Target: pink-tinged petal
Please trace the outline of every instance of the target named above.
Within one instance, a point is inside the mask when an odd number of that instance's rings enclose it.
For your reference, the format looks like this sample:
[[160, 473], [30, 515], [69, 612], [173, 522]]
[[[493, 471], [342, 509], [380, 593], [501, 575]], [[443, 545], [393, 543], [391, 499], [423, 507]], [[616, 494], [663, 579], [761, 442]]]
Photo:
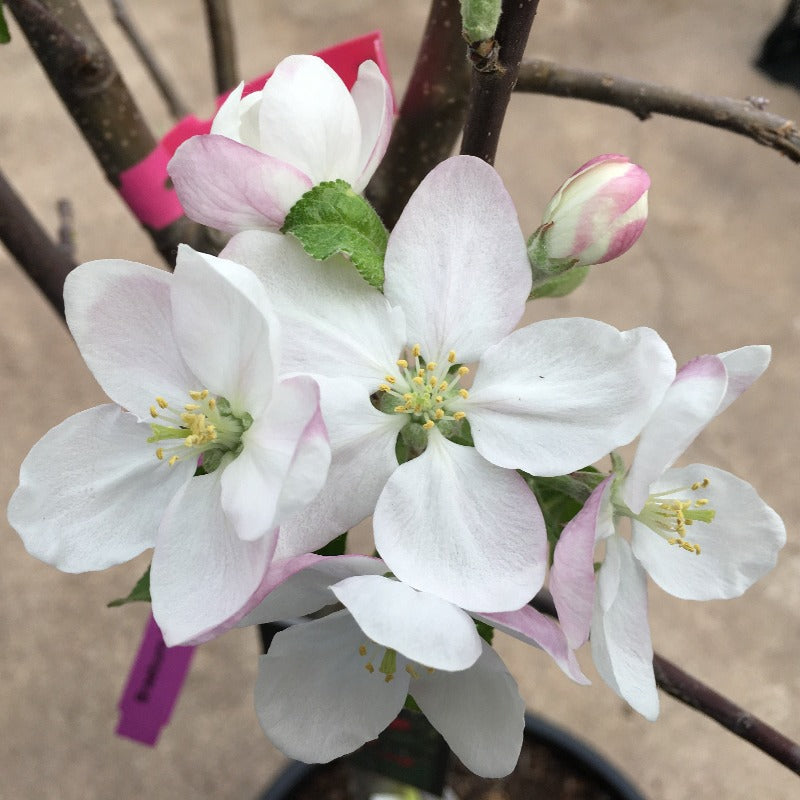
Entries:
[[594, 663], [602, 679], [622, 698], [647, 719], [655, 721], [659, 712], [659, 703], [652, 663], [653, 651], [647, 615], [647, 589], [645, 572], [633, 557], [628, 543], [618, 535], [607, 539], [606, 559], [598, 574], [598, 599], [595, 604], [591, 633], [591, 647]]
[[326, 485], [308, 507], [282, 524], [276, 557], [286, 558], [318, 549], [335, 537], [372, 514], [379, 495], [398, 464], [395, 452], [396, 439], [405, 420], [404, 415], [386, 415], [374, 408], [362, 386], [347, 379], [319, 379], [322, 396], [322, 410], [329, 432], [332, 457]]
[[222, 252], [223, 256], [246, 266], [258, 276], [265, 286], [272, 305], [280, 320], [283, 332], [282, 364], [284, 372], [300, 372], [331, 377], [347, 376], [364, 384], [367, 394], [375, 391], [389, 368], [393, 368], [405, 343], [405, 326], [402, 311], [392, 308], [380, 292], [366, 283], [351, 264], [342, 258], [332, 258], [322, 263], [311, 260], [299, 244], [290, 237], [262, 232], [249, 231], [236, 235]]
[[516, 611], [480, 615], [472, 614], [477, 618], [506, 633], [522, 641], [540, 648], [551, 656], [566, 675], [579, 684], [588, 685], [590, 682], [583, 673], [573, 651], [569, 645], [564, 631], [556, 620], [527, 605]]
[[271, 401], [279, 365], [280, 337], [277, 318], [272, 313], [264, 287], [248, 269], [231, 261], [196, 252], [186, 245], [180, 245], [171, 296], [175, 336], [183, 355], [202, 385], [187, 388], [199, 389], [208, 388], [213, 395], [225, 396], [235, 413], [247, 412], [257, 419]]
[[727, 377], [724, 365], [718, 356], [707, 355], [695, 358], [680, 369], [659, 406], [642, 431], [635, 456], [622, 488], [622, 499], [634, 513], [638, 513], [642, 508], [650, 492], [650, 486], [686, 449], [713, 417], [726, 391]]
[[407, 693], [410, 677], [405, 671], [397, 671], [394, 680], [387, 682], [377, 668], [371, 674], [365, 667], [365, 660], [359, 656], [359, 647], [365, 643], [365, 637], [349, 613], [343, 611], [316, 621], [296, 625], [276, 635], [267, 654], [261, 657], [255, 693], [255, 707], [262, 728], [271, 741], [288, 756], [309, 763], [328, 761], [351, 752], [376, 737], [395, 717], [402, 707]]
[[400, 466], [389, 479], [377, 503], [373, 520], [376, 547], [391, 570], [400, 580], [426, 592], [437, 595], [465, 609], [484, 612], [512, 610], [521, 607], [542, 587], [547, 559], [547, 543], [543, 519], [534, 496], [523, 479], [516, 472], [495, 467], [480, 456], [474, 448], [457, 445], [447, 440], [434, 428], [430, 432], [426, 451], [420, 456]]
[[265, 580], [259, 590], [259, 595], [264, 595], [261, 603], [239, 621], [238, 627], [295, 619], [319, 610], [325, 606], [335, 603], [336, 599], [330, 587], [338, 582], [355, 575], [379, 575], [386, 572], [386, 565], [379, 559], [361, 555], [323, 556], [311, 553], [291, 558], [272, 561]]
[[728, 379], [726, 393], [717, 410], [717, 415], [721, 413], [751, 385], [766, 369], [770, 362], [771, 356], [771, 348], [767, 345], [752, 345], [717, 354], [725, 366]]
[[596, 320], [573, 318], [541, 321], [516, 331], [484, 354], [477, 369], [469, 399], [463, 403], [478, 452], [494, 464], [543, 476], [562, 475], [591, 463], [634, 438], [658, 405], [674, 377], [674, 359], [662, 339], [652, 329], [640, 328], [623, 332]]
[[[681, 487], [686, 487], [668, 496], [683, 500], [708, 499], [707, 508], [716, 511], [711, 523], [696, 521], [686, 531], [685, 538], [701, 547], [701, 554], [690, 553], [678, 546], [673, 546], [642, 524], [634, 520], [632, 545], [634, 553], [657, 584], [672, 595], [693, 600], [723, 599], [739, 596], [757, 580], [773, 568], [786, 539], [785, 528], [780, 518], [758, 495], [750, 484], [725, 471], [699, 464], [693, 464], [684, 468], [670, 470], [652, 486], [653, 492], [664, 492]], [[710, 480], [708, 487], [693, 491], [689, 487], [705, 478]]]
[[439, 670], [454, 671], [465, 669], [475, 663], [481, 653], [481, 640], [469, 615], [458, 607], [434, 595], [418, 591], [400, 582], [377, 575], [350, 577], [331, 587], [336, 597], [350, 612], [366, 636], [378, 644], [395, 650], [416, 663]]
[[244, 449], [226, 468], [221, 479], [223, 509], [241, 539], [252, 541], [259, 538], [307, 506], [319, 492], [325, 482], [330, 461], [330, 448], [319, 406], [319, 388], [313, 380], [305, 376], [299, 376], [279, 382], [272, 401], [264, 413], [243, 436]]
[[155, 445], [147, 443], [150, 428], [116, 406], [104, 405], [76, 414], [48, 432], [32, 449], [21, 466], [19, 484], [8, 505], [8, 519], [33, 556], [66, 572], [100, 570], [129, 560], [154, 544], [160, 520], [171, 498], [191, 476], [193, 470], [180, 461], [172, 468], [155, 458]]
[[482, 642], [482, 655], [471, 668], [455, 673], [435, 671], [430, 674], [421, 674], [419, 680], [412, 680], [408, 690], [428, 719], [440, 732], [459, 759], [475, 774], [489, 778], [506, 776], [515, 768], [521, 748], [524, 724], [524, 703], [520, 696], [515, 682], [498, 655], [487, 644]]
[[413, 194], [390, 236], [385, 259], [385, 293], [390, 302], [404, 309], [408, 327], [408, 343], [420, 343], [423, 357], [429, 360], [443, 360], [452, 349], [460, 362], [475, 361], [489, 345], [499, 341], [514, 328], [522, 315], [531, 285], [531, 273], [524, 240], [513, 203], [498, 174], [482, 160], [467, 155], [445, 160], [431, 171]]
[[313, 184], [310, 177], [293, 165], [222, 135], [209, 134], [192, 137], [178, 148], [168, 166], [168, 172], [186, 214], [196, 222], [231, 233], [249, 229], [278, 230], [283, 225], [287, 212]]
[[112, 400], [144, 420], [151, 420], [149, 409], [157, 395], [180, 403], [196, 380], [181, 355], [173, 336], [170, 292], [173, 276], [166, 272], [141, 264], [120, 260], [100, 260], [83, 264], [72, 271], [65, 281], [64, 294], [67, 322], [84, 359], [100, 385]]
[[351, 184], [358, 176], [361, 135], [358, 113], [350, 93], [333, 69], [315, 55], [293, 55], [280, 62], [263, 89], [259, 120], [262, 151], [294, 166], [312, 178], [314, 184], [327, 180], [342, 179]]
[[589, 637], [595, 589], [594, 557], [595, 543], [604, 533], [608, 533], [610, 510], [609, 494], [613, 478], [609, 477], [597, 486], [578, 513], [565, 527], [554, 550], [553, 563], [550, 573], [549, 585], [558, 613], [558, 617], [570, 646], [575, 649], [581, 646]]
[[153, 613], [168, 646], [205, 641], [232, 626], [258, 602], [255, 595], [265, 577], [275, 545], [277, 529], [254, 542], [243, 542], [222, 509], [220, 482], [225, 469], [224, 465], [211, 474], [194, 477], [185, 484], [169, 504], [159, 529], [151, 567], [150, 583]]
[[391, 87], [374, 61], [365, 61], [360, 65], [357, 80], [350, 91], [359, 117], [361, 132], [361, 148], [359, 159], [360, 174], [352, 183], [353, 191], [362, 192], [377, 168], [387, 148], [392, 130], [394, 104]]

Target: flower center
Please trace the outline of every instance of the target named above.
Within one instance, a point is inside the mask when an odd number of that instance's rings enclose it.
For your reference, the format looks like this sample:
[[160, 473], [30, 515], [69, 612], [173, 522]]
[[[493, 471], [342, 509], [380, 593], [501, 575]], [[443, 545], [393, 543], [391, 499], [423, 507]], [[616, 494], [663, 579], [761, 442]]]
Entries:
[[690, 542], [687, 538], [687, 529], [697, 522], [710, 524], [715, 516], [715, 510], [708, 507], [708, 500], [704, 498], [685, 500], [676, 498], [675, 495], [690, 492], [696, 492], [709, 486], [709, 480], [706, 478], [687, 487], [681, 487], [649, 496], [642, 511], [633, 517], [647, 526], [670, 544], [678, 546], [687, 551], [699, 555], [701, 551], [700, 544]]
[[382, 394], [380, 408], [388, 413], [408, 415], [410, 422], [419, 424], [425, 432], [438, 425], [445, 435], [449, 435], [452, 424], [466, 418], [466, 414], [460, 407], [462, 402], [469, 397], [468, 391], [459, 385], [461, 378], [469, 373], [469, 367], [457, 365], [455, 351], [450, 351], [442, 365], [435, 361], [427, 361], [421, 356], [420, 345], [416, 343], [411, 350], [408, 359], [401, 358], [396, 363], [396, 371], [385, 375], [385, 382], [377, 387]]
[[[377, 672], [384, 675], [384, 680], [387, 684], [393, 680], [397, 669], [397, 653], [394, 649], [381, 647], [370, 640], [367, 644], [360, 645], [358, 649], [359, 655], [366, 660], [363, 667], [372, 675], [376, 672], [375, 662], [378, 662]], [[435, 671], [430, 667], [425, 667], [408, 661], [404, 668], [412, 679], [419, 679], [421, 670], [429, 674]]]
[[207, 389], [188, 391], [192, 403], [185, 403], [180, 411], [173, 409], [163, 397], [157, 397], [154, 405], [150, 407], [151, 418], [164, 421], [151, 423], [152, 434], [146, 441], [153, 443], [172, 441], [176, 443], [166, 446], [159, 444], [155, 452], [156, 457], [172, 466], [180, 460], [192, 458], [208, 473], [214, 471], [219, 465], [224, 455], [231, 452], [236, 457], [243, 448], [242, 435], [253, 424], [252, 416], [248, 413], [237, 414], [232, 411], [229, 401], [223, 397], [212, 397]]

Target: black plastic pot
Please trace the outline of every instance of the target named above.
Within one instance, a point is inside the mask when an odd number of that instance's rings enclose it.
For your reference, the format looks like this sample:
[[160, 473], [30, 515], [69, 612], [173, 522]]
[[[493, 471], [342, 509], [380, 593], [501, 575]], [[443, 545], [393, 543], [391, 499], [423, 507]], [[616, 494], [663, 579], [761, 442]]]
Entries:
[[[563, 729], [538, 716], [527, 714], [526, 718], [525, 735], [527, 741], [546, 745], [549, 749], [558, 753], [560, 760], [567, 762], [576, 775], [590, 779], [599, 791], [604, 791], [609, 800], [645, 800], [644, 796], [609, 762], [586, 744]], [[294, 761], [281, 773], [273, 784], [261, 795], [260, 800], [293, 800], [297, 791], [320, 771], [331, 769], [331, 765], [310, 765]]]

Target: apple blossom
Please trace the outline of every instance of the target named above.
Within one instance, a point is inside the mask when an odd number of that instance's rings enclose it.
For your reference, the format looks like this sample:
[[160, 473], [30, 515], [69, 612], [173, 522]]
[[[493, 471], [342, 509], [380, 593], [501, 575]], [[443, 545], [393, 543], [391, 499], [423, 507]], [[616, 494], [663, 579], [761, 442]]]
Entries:
[[243, 84], [233, 90], [221, 107], [212, 124], [211, 133], [193, 137], [180, 145], [167, 169], [187, 215], [198, 222], [229, 232], [251, 228], [280, 229], [291, 206], [306, 192], [320, 182], [343, 179], [357, 192], [363, 191], [386, 150], [392, 126], [393, 102], [389, 85], [374, 62], [366, 60], [359, 69], [358, 78], [350, 93], [334, 70], [317, 56], [295, 55], [282, 60], [262, 90], [242, 96]]
[[312, 499], [323, 484], [331, 453], [320, 414], [318, 385], [307, 376], [279, 379], [279, 331], [262, 285], [245, 267], [180, 246], [175, 274], [120, 259], [89, 262], [72, 271], [65, 284], [66, 319], [85, 361], [112, 402], [72, 416], [41, 438], [21, 466], [19, 486], [9, 502], [8, 517], [32, 555], [67, 572], [98, 570], [130, 559], [149, 547], [155, 547], [149, 581], [154, 615], [170, 646], [199, 638], [231, 624], [261, 599], [258, 593], [275, 549], [278, 526]]
[[[496, 172], [481, 160], [462, 155], [439, 164], [416, 190], [390, 237], [385, 259], [385, 295], [367, 284], [343, 258], [312, 263], [292, 238], [259, 231], [242, 232], [232, 239], [223, 254], [253, 269], [263, 279], [286, 333], [286, 369], [313, 375], [319, 382], [333, 453], [328, 483], [311, 506], [288, 523], [277, 549], [283, 557], [314, 549], [373, 513], [377, 549], [398, 579], [469, 610], [506, 611], [522, 607], [542, 585], [548, 553], [544, 524], [536, 500], [517, 469], [537, 475], [559, 475], [583, 466], [633, 438], [659, 402], [674, 375], [674, 360], [658, 334], [644, 327], [626, 333], [591, 319], [549, 319], [515, 331], [531, 288], [531, 273], [514, 206]], [[471, 388], [464, 386], [472, 362], [478, 361]]]
[[[617, 460], [614, 473], [597, 487], [577, 516], [566, 526], [555, 549], [551, 588], [562, 625], [572, 648], [577, 647], [591, 634], [592, 654], [599, 673], [614, 690], [644, 716], [653, 720], [658, 714], [658, 699], [652, 665], [653, 652], [647, 616], [646, 574], [650, 575], [661, 588], [679, 598], [699, 600], [736, 598], [775, 565], [779, 549], [785, 544], [785, 528], [780, 518], [746, 482], [722, 470], [699, 464], [669, 469], [707, 423], [742, 393], [766, 368], [771, 354], [767, 346], [751, 346], [715, 355], [700, 356], [683, 367], [642, 433], [634, 459], [626, 475]], [[593, 553], [596, 541], [605, 543], [605, 558], [594, 582]], [[632, 533], [630, 543], [623, 535], [623, 523], [628, 518]]]
[[[470, 616], [451, 602], [377, 574], [386, 567], [380, 560], [349, 556], [332, 558], [302, 556], [285, 562], [284, 578], [240, 624], [263, 623], [296, 616], [339, 600], [346, 609], [315, 621], [302, 623], [276, 635], [267, 654], [261, 658], [255, 705], [265, 734], [290, 757], [309, 762], [324, 762], [348, 753], [377, 736], [398, 714], [410, 694], [462, 761], [478, 775], [501, 776], [513, 770], [520, 748], [525, 710], [514, 681], [492, 648], [482, 641]], [[550, 653], [565, 672], [578, 683], [587, 683], [557, 623], [527, 606], [519, 611], [498, 615], [472, 615]]]
[[620, 256], [632, 246], [643, 231], [647, 218], [647, 194], [651, 181], [646, 171], [621, 155], [609, 154], [599, 156], [587, 162], [568, 178], [552, 198], [545, 211], [542, 223], [529, 242], [529, 254], [534, 270], [544, 276], [558, 274], [570, 268], [602, 263]]

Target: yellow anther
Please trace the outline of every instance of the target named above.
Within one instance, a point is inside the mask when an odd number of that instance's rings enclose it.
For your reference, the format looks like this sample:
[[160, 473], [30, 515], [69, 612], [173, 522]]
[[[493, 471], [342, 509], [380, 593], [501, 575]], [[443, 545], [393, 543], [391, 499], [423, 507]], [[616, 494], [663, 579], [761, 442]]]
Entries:
[[694, 491], [698, 490], [701, 486], [701, 483], [699, 482], [695, 482], [691, 485], [691, 489]]
[[371, 674], [374, 672], [374, 667], [372, 663], [371, 662], [367, 662], [364, 666], [367, 671]]
[[185, 438], [183, 443], [187, 447], [192, 447], [199, 443], [199, 438], [194, 435], [190, 435]]
[[448, 354], [448, 355], [447, 359], [450, 364], [454, 363], [456, 359], [456, 354], [454, 350], [450, 350]]
[[457, 421], [458, 421], [465, 418], [466, 417], [466, 413], [462, 411], [458, 411], [453, 414], [453, 419]]
[[179, 460], [179, 456], [175, 455], [168, 460], [168, 461], [169, 466], [172, 467]]
[[705, 488], [710, 484], [710, 480], [708, 478], [704, 478], [701, 483], [701, 487], [704, 488]]
[[442, 392], [446, 391], [449, 385], [446, 381], [442, 381], [442, 382], [439, 386], [440, 391], [442, 391]]
[[394, 674], [390, 673], [385, 676], [385, 682], [388, 683], [392, 681], [394, 677]]
[[682, 541], [680, 544], [683, 549], [690, 552], [694, 552], [694, 545], [686, 541]]
[[426, 670], [428, 674], [432, 674], [435, 670], [431, 667], [427, 667]]
[[701, 553], [701, 548], [699, 544], [695, 543], [694, 546], [694, 552], [698, 555], [702, 554]]
[[429, 430], [433, 428], [435, 424], [433, 420], [427, 420], [422, 426], [424, 430]]
[[417, 375], [412, 380], [415, 384], [419, 385], [423, 385], [424, 384], [424, 380], [421, 376]]
[[461, 366], [458, 370], [458, 374], [463, 376], [469, 373], [469, 368], [465, 366]]
[[406, 402], [410, 402], [414, 400], [414, 395], [411, 393], [405, 393], [404, 395], [403, 393], [403, 398]]
[[162, 397], [156, 397], [156, 402], [160, 408], [165, 409], [169, 406], [166, 400]]
[[196, 411], [200, 409], [200, 406], [192, 403], [193, 404], [186, 404], [184, 405], [184, 409], [189, 412], [191, 412]]
[[407, 360], [403, 359], [398, 359], [396, 362], [397, 365], [402, 368], [405, 369], [409, 366]]
[[399, 414], [400, 413], [405, 413], [409, 411], [409, 409], [404, 405], [399, 405], [394, 408], [394, 412]]
[[426, 366], [427, 370], [431, 372], [435, 370], [437, 366], [437, 362], [428, 362]]
[[443, 403], [443, 397], [442, 395], [438, 395], [433, 399], [438, 403]]
[[366, 646], [362, 644], [362, 645], [359, 646], [359, 655], [363, 657], [367, 655], [367, 650]]
[[155, 407], [156, 406], [150, 406], [149, 412], [150, 411], [151, 418], [157, 418], [158, 416], [158, 412]]
[[434, 412], [434, 416], [436, 420], [441, 420], [444, 416], [444, 410], [440, 408], [439, 408]]
[[405, 666], [405, 670], [412, 678], [416, 679], [420, 677], [412, 665], [408, 664]]
[[416, 358], [420, 356], [421, 351], [421, 347], [419, 344], [415, 344], [412, 349], [412, 355]]
[[428, 382], [431, 387], [435, 388], [437, 385], [438, 381], [437, 377], [433, 375], [429, 377], [429, 381]]
[[703, 506], [708, 504], [708, 499], [699, 499], [695, 501], [695, 505], [698, 506]]
[[677, 544], [678, 543], [678, 539], [674, 537], [667, 539], [668, 544], [673, 545]]
[[423, 367], [422, 369], [421, 367], [417, 369], [416, 375], [419, 377], [421, 377], [425, 375], [425, 371]]
[[389, 384], [393, 384], [396, 383], [396, 378], [391, 375], [387, 375], [386, 374], [385, 379]]
[[209, 409], [214, 410], [216, 407], [216, 399], [212, 398], [208, 400], [208, 405]]
[[460, 389], [458, 393], [462, 398], [467, 399], [468, 399], [469, 395], [469, 393], [466, 389], [462, 388], [463, 389]]
[[192, 399], [197, 401], [205, 399], [209, 393], [207, 389], [202, 390], [195, 390], [189, 391], [189, 395]]
[[159, 447], [156, 451], [156, 456], [159, 460], [163, 460], [164, 452], [163, 453], [163, 448]]
[[378, 390], [384, 392], [391, 392], [391, 387], [387, 384], [384, 383], [379, 385]]

